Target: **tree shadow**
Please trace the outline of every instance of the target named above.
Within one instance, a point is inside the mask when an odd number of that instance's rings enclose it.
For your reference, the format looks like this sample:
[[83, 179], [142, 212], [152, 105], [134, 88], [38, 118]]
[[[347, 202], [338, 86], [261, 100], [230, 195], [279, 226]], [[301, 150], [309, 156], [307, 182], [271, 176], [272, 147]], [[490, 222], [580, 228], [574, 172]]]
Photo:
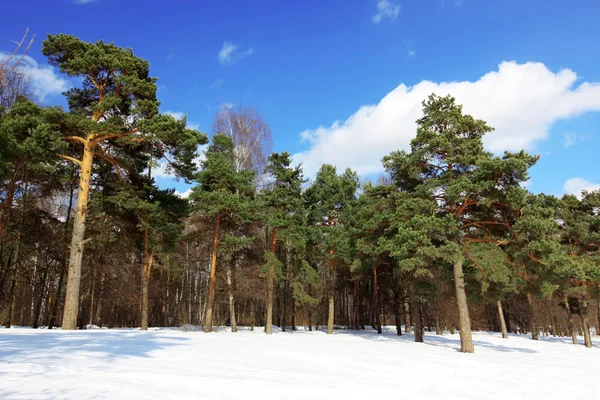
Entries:
[[144, 332], [137, 330], [103, 330], [69, 331], [54, 330], [50, 331], [24, 331], [0, 330], [0, 363], [16, 363], [39, 362], [44, 359], [53, 359], [59, 362], [61, 358], [67, 358], [76, 353], [81, 353], [93, 357], [101, 357], [105, 360], [112, 361], [118, 358], [138, 357], [149, 358], [151, 352], [173, 346], [181, 345], [190, 338], [183, 337], [157, 335], [152, 332]]
[[[401, 337], [396, 334], [395, 328], [385, 327], [380, 335], [374, 330], [370, 329], [362, 330], [351, 330], [335, 331], [336, 334], [340, 334], [356, 336], [367, 340], [387, 342], [414, 342], [414, 337], [413, 333], [403, 333]], [[460, 352], [460, 338], [458, 333], [452, 334], [447, 333], [443, 335], [426, 334], [422, 344], [430, 346], [447, 348]], [[533, 354], [538, 352], [528, 348], [519, 347], [515, 347], [511, 342], [507, 341], [505, 345], [495, 343], [478, 338], [473, 341], [475, 348], [479, 347], [489, 349], [494, 351], [511, 353], [512, 352], [526, 353]]]

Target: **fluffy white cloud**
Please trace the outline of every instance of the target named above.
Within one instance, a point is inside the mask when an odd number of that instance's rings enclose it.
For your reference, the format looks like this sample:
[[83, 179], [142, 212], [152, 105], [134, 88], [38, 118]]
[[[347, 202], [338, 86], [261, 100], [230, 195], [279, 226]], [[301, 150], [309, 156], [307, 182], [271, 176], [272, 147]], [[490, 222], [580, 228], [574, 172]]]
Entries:
[[190, 188], [183, 192], [175, 191], [175, 194], [182, 198], [188, 198], [191, 193], [192, 189]]
[[591, 182], [583, 178], [578, 177], [576, 178], [572, 178], [567, 180], [564, 184], [563, 189], [566, 194], [573, 194], [577, 196], [577, 197], [581, 197], [581, 192], [585, 190], [586, 191], [594, 191], [600, 189], [600, 184]]
[[506, 150], [517, 151], [523, 149], [531, 149], [537, 141], [545, 139], [553, 123], [560, 119], [568, 119], [589, 111], [600, 111], [600, 84], [583, 82], [575, 86], [577, 74], [568, 69], [553, 73], [542, 63], [530, 63], [502, 62], [497, 71], [489, 72], [476, 81], [448, 82], [439, 83], [423, 81], [412, 87], [401, 84], [389, 93], [377, 104], [363, 106], [344, 122], [336, 121], [330, 126], [305, 131], [300, 134], [302, 139], [310, 143], [309, 149], [293, 156], [295, 160], [302, 163], [308, 176], [314, 175], [322, 163], [331, 163], [340, 168], [352, 167], [361, 175], [382, 172], [381, 158], [394, 150], [407, 149], [416, 132], [416, 121], [422, 114], [421, 102], [433, 92], [441, 96], [450, 94], [456, 98], [458, 103], [464, 105], [464, 112], [485, 120], [497, 130], [486, 135], [484, 141], [487, 149], [496, 153]]
[[226, 65], [232, 65], [253, 54], [255, 50], [254, 48], [250, 48], [246, 50], [242, 51], [238, 51], [238, 45], [228, 41], [225, 41], [218, 55], [218, 59], [221, 64]]
[[384, 19], [388, 18], [392, 20], [396, 20], [399, 14], [401, 7], [401, 5], [392, 2], [388, 0], [380, 0], [377, 4], [377, 12], [372, 18], [372, 22], [376, 24], [380, 23]]
[[[36, 95], [43, 101], [47, 96], [60, 94], [65, 91], [70, 87], [69, 81], [61, 77], [56, 69], [49, 65], [40, 65], [36, 60], [29, 56], [25, 56], [18, 67], [23, 73], [31, 77], [31, 82]], [[9, 58], [9, 54], [5, 53], [0, 53], [0, 62], [7, 60]], [[17, 62], [18, 58], [15, 56], [11, 62]]]

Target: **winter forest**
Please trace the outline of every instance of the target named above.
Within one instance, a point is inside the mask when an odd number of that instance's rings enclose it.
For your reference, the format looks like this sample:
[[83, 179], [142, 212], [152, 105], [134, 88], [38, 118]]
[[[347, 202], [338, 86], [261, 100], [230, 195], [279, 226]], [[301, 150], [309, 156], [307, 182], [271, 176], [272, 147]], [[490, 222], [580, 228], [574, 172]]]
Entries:
[[[270, 335], [274, 325], [284, 330], [327, 328], [327, 332], [396, 326], [397, 336], [414, 329], [414, 341], [423, 342], [425, 332], [460, 334], [460, 351], [473, 352], [472, 330], [498, 331], [505, 339], [510, 331], [537, 339], [541, 335], [584, 337], [585, 346], [592, 347], [591, 332], [599, 332], [600, 192], [589, 192], [561, 197], [529, 193], [523, 185], [538, 156], [521, 152], [496, 155], [483, 150], [482, 137], [494, 129], [484, 121], [465, 113], [452, 97], [433, 94], [423, 100], [422, 114], [408, 152], [391, 149], [382, 162], [386, 172], [374, 181], [360, 180], [356, 172], [324, 164], [313, 179], [308, 180], [288, 152], [272, 153], [271, 129], [259, 110], [251, 105], [224, 107], [216, 113], [210, 135], [186, 127], [186, 120], [159, 113], [156, 79], [151, 76], [149, 63], [131, 50], [100, 41], [92, 43], [62, 33], [44, 38], [42, 52], [65, 75], [81, 78], [81, 85], [65, 92], [69, 110], [39, 104], [31, 90], [29, 78], [18, 66], [31, 37], [24, 36], [11, 58], [0, 65], [0, 315], [3, 325], [74, 329], [93, 327], [167, 327], [200, 324], [207, 333], [217, 326], [260, 328]], [[194, 185], [188, 198], [156, 186], [152, 173], [161, 159], [175, 176]]]
[[[465, 111], [452, 95], [433, 93], [422, 99], [422, 110], [409, 149], [389, 148], [381, 163], [385, 173], [368, 177], [324, 163], [314, 176], [307, 175], [289, 151], [274, 152], [272, 130], [266, 117], [256, 105], [240, 103], [220, 107], [205, 132], [189, 127], [186, 118], [159, 112], [158, 80], [152, 75], [150, 63], [130, 49], [100, 40], [91, 42], [64, 33], [39, 38], [27, 31], [8, 57], [0, 58], [0, 324], [0, 374], [6, 374], [10, 386], [0, 383], [1, 398], [87, 398], [97, 392], [108, 398], [135, 398], [159, 380], [154, 396], [206, 398], [264, 398], [264, 393], [245, 387], [256, 380], [282, 395], [289, 387], [292, 398], [335, 398], [343, 385], [349, 398], [396, 392], [399, 378], [411, 393], [433, 398], [452, 398], [422, 376], [436, 376], [441, 387], [453, 388], [454, 397], [479, 398], [499, 370], [533, 382], [543, 370], [546, 384], [508, 387], [508, 397], [573, 393], [557, 378], [569, 370], [578, 389], [594, 392], [591, 375], [577, 373], [596, 356], [594, 338], [600, 331], [600, 189], [559, 196], [528, 191], [529, 172], [541, 156], [525, 151], [496, 153], [485, 150], [483, 140], [495, 127]], [[23, 60], [34, 42], [41, 42], [41, 53], [55, 69], [79, 84], [62, 93], [68, 107], [47, 105], [37, 97]], [[185, 195], [156, 183], [157, 170], [192, 185]], [[200, 375], [206, 378], [202, 386], [184, 389]], [[20, 371], [38, 371], [33, 385]], [[105, 386], [91, 386], [90, 372]], [[365, 369], [363, 375], [345, 367], [355, 365]], [[228, 397], [221, 396], [226, 385], [232, 385]], [[57, 365], [72, 365], [64, 374]]]

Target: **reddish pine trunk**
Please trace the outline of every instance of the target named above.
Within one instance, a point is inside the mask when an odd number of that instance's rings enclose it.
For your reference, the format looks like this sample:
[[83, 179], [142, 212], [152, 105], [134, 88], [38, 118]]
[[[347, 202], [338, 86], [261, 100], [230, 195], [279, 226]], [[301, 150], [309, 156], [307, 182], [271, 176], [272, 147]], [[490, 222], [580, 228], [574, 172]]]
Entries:
[[209, 280], [208, 295], [205, 314], [204, 325], [204, 332], [213, 332], [212, 322], [212, 318], [215, 294], [216, 286], [217, 251], [218, 251], [220, 228], [221, 214], [219, 211], [216, 217], [214, 234], [210, 276]]

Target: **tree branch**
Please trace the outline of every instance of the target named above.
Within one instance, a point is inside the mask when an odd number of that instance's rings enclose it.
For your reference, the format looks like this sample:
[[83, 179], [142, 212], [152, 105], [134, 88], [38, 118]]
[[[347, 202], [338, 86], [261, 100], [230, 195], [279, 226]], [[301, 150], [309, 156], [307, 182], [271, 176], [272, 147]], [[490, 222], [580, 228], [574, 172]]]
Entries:
[[115, 160], [110, 156], [100, 147], [97, 148], [102, 152], [94, 152], [94, 155], [96, 155], [103, 159], [115, 167], [116, 173], [120, 181], [123, 182], [123, 179], [120, 171], [120, 167], [117, 162], [116, 160]]
[[64, 159], [71, 161], [77, 164], [81, 167], [82, 163], [81, 161], [75, 158], [66, 155], [62, 155], [62, 154], [58, 156]]

